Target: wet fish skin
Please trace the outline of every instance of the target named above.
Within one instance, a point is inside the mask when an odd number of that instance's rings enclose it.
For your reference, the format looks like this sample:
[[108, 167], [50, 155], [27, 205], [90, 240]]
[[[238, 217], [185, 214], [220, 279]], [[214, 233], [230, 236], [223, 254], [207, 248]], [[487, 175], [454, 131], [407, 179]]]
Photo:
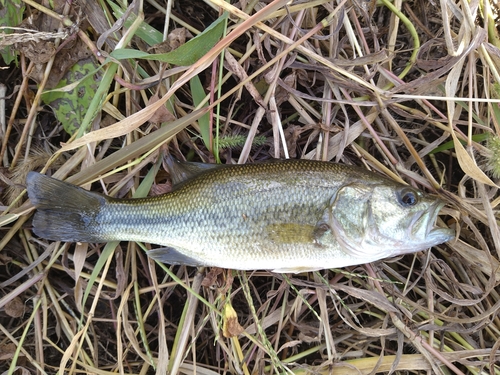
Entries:
[[166, 247], [149, 251], [148, 256], [166, 263], [241, 269], [267, 269], [279, 272], [296, 272], [361, 264], [392, 256], [419, 251], [452, 239], [453, 230], [434, 227], [436, 217], [443, 204], [439, 199], [362, 169], [334, 163], [303, 160], [289, 160], [210, 168], [180, 184], [173, 192], [160, 196], [141, 199], [116, 199], [82, 189], [34, 172], [29, 174], [27, 180], [28, 195], [38, 210], [33, 220], [34, 233], [46, 239], [76, 242], [105, 242], [117, 240], [138, 241], [158, 244]]

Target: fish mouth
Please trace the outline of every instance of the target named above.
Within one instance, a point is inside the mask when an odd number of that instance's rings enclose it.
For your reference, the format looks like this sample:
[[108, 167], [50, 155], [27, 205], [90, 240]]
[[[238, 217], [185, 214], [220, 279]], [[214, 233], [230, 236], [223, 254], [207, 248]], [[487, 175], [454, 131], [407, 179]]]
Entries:
[[435, 225], [438, 216], [440, 211], [445, 205], [445, 203], [441, 201], [437, 201], [429, 207], [427, 211], [422, 211], [415, 215], [413, 222], [418, 229], [415, 235], [424, 235], [425, 241], [429, 247], [452, 240], [455, 236], [455, 230], [448, 228], [442, 228]]

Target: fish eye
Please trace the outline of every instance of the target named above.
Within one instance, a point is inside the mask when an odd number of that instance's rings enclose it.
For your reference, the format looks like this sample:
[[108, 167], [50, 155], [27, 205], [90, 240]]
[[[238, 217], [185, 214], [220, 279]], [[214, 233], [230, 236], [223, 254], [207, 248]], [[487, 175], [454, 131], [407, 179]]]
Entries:
[[418, 196], [419, 198], [418, 192], [410, 188], [405, 187], [398, 192], [397, 195], [398, 202], [404, 207], [410, 207], [416, 205], [418, 202]]

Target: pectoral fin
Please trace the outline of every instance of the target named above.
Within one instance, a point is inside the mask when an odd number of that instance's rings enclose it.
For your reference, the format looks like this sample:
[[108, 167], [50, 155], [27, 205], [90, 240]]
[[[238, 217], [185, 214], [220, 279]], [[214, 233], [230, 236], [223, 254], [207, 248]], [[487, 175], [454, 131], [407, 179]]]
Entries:
[[313, 242], [314, 238], [314, 233], [315, 227], [311, 225], [302, 224], [294, 223], [282, 223], [278, 224], [272, 224], [267, 226], [266, 230], [268, 238], [275, 243], [280, 244], [288, 244], [309, 243]]
[[147, 251], [147, 255], [154, 260], [163, 263], [174, 265], [182, 265], [198, 267], [203, 266], [207, 266], [203, 262], [197, 259], [188, 256], [171, 247], [166, 247], [164, 248], [160, 248]]

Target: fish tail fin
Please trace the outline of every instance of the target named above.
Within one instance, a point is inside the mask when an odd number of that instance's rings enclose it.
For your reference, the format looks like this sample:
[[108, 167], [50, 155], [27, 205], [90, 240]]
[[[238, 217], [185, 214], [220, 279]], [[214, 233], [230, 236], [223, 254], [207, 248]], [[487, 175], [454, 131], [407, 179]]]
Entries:
[[37, 208], [33, 221], [33, 231], [38, 236], [50, 240], [72, 242], [103, 242], [107, 241], [100, 232], [96, 217], [109, 198], [56, 179], [34, 172], [30, 172], [26, 180], [28, 195], [31, 201]]

